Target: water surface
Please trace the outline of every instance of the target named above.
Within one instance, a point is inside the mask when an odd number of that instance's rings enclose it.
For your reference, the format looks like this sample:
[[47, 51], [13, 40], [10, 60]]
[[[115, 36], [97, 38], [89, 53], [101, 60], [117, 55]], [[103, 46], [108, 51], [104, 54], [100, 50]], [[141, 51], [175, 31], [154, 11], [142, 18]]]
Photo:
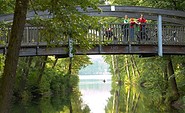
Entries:
[[111, 95], [110, 96], [111, 84], [111, 75], [82, 75], [78, 77], [80, 77], [79, 90], [81, 91], [82, 95], [83, 102], [89, 106], [91, 110], [91, 113], [105, 113], [105, 111], [104, 109], [107, 104], [108, 99]]

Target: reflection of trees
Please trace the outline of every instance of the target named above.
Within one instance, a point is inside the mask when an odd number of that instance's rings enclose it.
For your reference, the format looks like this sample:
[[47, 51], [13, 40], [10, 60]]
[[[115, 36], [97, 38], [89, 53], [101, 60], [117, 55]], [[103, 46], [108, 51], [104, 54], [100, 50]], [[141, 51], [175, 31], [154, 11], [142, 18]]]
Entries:
[[162, 102], [162, 96], [160, 90], [152, 90], [147, 88], [141, 89], [141, 87], [137, 86], [127, 85], [123, 85], [121, 86], [113, 87], [116, 89], [112, 89], [112, 95], [109, 99], [106, 109], [106, 113], [156, 113], [160, 112], [177, 113], [182, 113], [177, 110], [172, 109], [171, 107], [166, 104]]
[[[113, 69], [112, 68], [113, 75], [113, 79], [112, 87], [113, 85], [112, 92], [111, 90], [113, 96], [110, 98], [108, 104], [106, 108], [106, 112], [109, 113], [124, 113], [122, 112], [131, 113], [129, 112], [133, 113], [135, 112], [138, 105], [138, 104], [140, 97], [140, 93], [133, 92], [133, 91], [129, 85], [127, 86], [123, 84], [123, 78], [120, 73], [124, 67], [123, 65], [119, 65], [119, 60], [120, 60], [118, 56], [114, 55], [114, 57], [112, 54], [111, 58], [111, 62]], [[128, 76], [127, 76], [131, 81], [130, 75], [128, 63], [127, 57], [126, 60], [125, 67], [127, 71], [126, 72]], [[133, 73], [134, 75], [134, 72]]]
[[112, 113], [119, 113], [119, 104], [120, 96], [120, 92], [121, 86], [119, 86], [119, 89], [114, 92], [114, 96], [113, 103]]
[[[121, 56], [113, 56], [109, 58], [107, 58], [107, 62], [112, 65], [111, 67], [111, 71], [114, 75], [118, 74], [117, 79], [118, 80], [122, 77], [118, 76], [121, 75], [125, 77], [125, 79], [121, 82], [128, 82], [132, 84], [133, 82], [139, 84], [140, 84], [144, 87], [151, 87], [151, 86], [155, 88], [158, 87], [161, 91], [163, 99], [163, 103], [165, 100], [167, 105], [172, 105], [177, 101], [178, 101], [181, 95], [180, 94], [179, 85], [181, 85], [184, 93], [185, 88], [183, 87], [184, 85], [180, 84], [176, 81], [181, 74], [181, 80], [178, 81], [183, 82], [184, 82], [184, 66], [184, 57], [179, 57], [178, 55], [178, 59], [173, 56], [167, 55], [163, 57], [158, 57], [138, 59], [138, 58], [132, 55], [123, 56], [119, 55]], [[123, 66], [125, 68], [123, 74], [121, 71]], [[176, 70], [180, 68], [183, 69], [183, 70]], [[117, 59], [119, 62], [119, 64], [117, 64]], [[182, 60], [177, 60], [180, 59]], [[120, 66], [123, 65], [122, 67]], [[166, 68], [168, 69], [163, 69]], [[159, 85], [160, 87], [157, 86]]]
[[126, 108], [125, 112], [128, 113], [136, 113], [139, 102], [140, 96], [140, 92], [135, 92], [132, 86], [128, 86], [128, 88], [126, 92], [125, 92], [127, 97], [126, 98], [125, 104]]
[[114, 96], [113, 106], [112, 113], [114, 113], [115, 110], [115, 113], [118, 113], [119, 103], [119, 99], [121, 86], [120, 83], [121, 79], [119, 71], [121, 70], [119, 70], [120, 68], [118, 66], [118, 57], [115, 55], [110, 56], [112, 57], [112, 64], [114, 71], [113, 69], [114, 75], [112, 76], [116, 76], [118, 83], [117, 82], [118, 86], [118, 89], [115, 91]]
[[[182, 68], [182, 63], [176, 59], [174, 60], [175, 57], [167, 56], [163, 58], [152, 58], [140, 59], [135, 56], [131, 55], [132, 56], [124, 55], [113, 55], [115, 56], [110, 56], [106, 57], [106, 61], [109, 65], [110, 63], [111, 73], [113, 74], [112, 83], [112, 89], [111, 91], [112, 97], [110, 97], [106, 108], [106, 113], [139, 113], [148, 112], [152, 113], [161, 112], [171, 112], [175, 110], [171, 108], [172, 104], [169, 102], [173, 102], [179, 98], [179, 93], [176, 80], [175, 74], [176, 74], [174, 69]], [[173, 59], [173, 63], [172, 65], [172, 61]]]
[[[108, 104], [106, 108], [106, 113], [135, 113], [137, 112], [137, 108], [140, 100], [140, 91], [139, 93], [137, 92], [136, 91], [133, 87], [129, 86], [126, 86], [122, 85], [124, 86], [119, 85], [116, 90], [114, 90], [112, 97], [109, 99]], [[111, 105], [113, 106], [110, 106]]]
[[136, 93], [134, 96], [136, 97], [135, 100], [134, 99], [132, 106], [133, 104], [131, 111], [134, 113], [136, 112], [136, 109], [138, 105], [138, 102], [140, 98], [140, 92], [137, 96]]
[[71, 94], [71, 99], [68, 98], [64, 96], [58, 95], [53, 96], [55, 97], [47, 98], [43, 98], [39, 100], [31, 102], [23, 103], [17, 103], [13, 106], [12, 111], [11, 113], [60, 113], [69, 113], [70, 111], [70, 107], [69, 102], [71, 102], [72, 111], [75, 113], [90, 113], [90, 108], [86, 105], [82, 104], [82, 99], [81, 99], [78, 91], [76, 91], [76, 93]]

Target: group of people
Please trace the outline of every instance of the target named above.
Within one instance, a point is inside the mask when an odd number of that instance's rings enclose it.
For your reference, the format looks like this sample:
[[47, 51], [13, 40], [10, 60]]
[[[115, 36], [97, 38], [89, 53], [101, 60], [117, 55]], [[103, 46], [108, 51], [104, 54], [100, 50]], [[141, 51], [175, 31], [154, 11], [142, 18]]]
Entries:
[[[123, 41], [131, 41], [131, 42], [134, 41], [134, 36], [135, 30], [136, 26], [135, 28], [136, 25], [138, 29], [137, 29], [139, 32], [139, 34], [138, 34], [141, 40], [144, 37], [145, 33], [145, 25], [147, 21], [144, 17], [142, 13], [140, 16], [141, 17], [137, 19], [131, 18], [129, 19], [127, 15], [124, 16], [124, 19], [122, 23], [124, 24], [122, 24], [123, 38], [124, 38]], [[113, 37], [114, 41], [116, 38], [113, 33], [113, 28], [108, 28], [105, 32], [104, 36], [105, 35], [109, 39]], [[128, 37], [130, 37], [130, 40], [129, 39]]]
[[[130, 20], [126, 14], [123, 21], [123, 23], [122, 27], [124, 36], [124, 40], [128, 41], [128, 39], [129, 41], [128, 36], [131, 36], [130, 37], [130, 41], [134, 41], [135, 24], [137, 26], [139, 27], [137, 27], [139, 32], [139, 36], [141, 39], [144, 38], [145, 32], [145, 26], [147, 21], [144, 17], [142, 13], [140, 16], [141, 17], [136, 20], [134, 18], [130, 18]], [[129, 30], [130, 31], [130, 35], [129, 34]]]

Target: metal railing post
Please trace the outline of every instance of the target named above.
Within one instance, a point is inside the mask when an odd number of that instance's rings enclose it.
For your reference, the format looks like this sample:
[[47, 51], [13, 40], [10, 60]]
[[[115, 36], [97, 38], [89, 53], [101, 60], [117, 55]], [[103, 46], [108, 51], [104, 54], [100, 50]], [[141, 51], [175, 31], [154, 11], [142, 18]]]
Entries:
[[163, 53], [162, 48], [163, 50], [162, 45], [162, 16], [160, 15], [158, 15], [158, 54], [159, 56], [163, 56]]

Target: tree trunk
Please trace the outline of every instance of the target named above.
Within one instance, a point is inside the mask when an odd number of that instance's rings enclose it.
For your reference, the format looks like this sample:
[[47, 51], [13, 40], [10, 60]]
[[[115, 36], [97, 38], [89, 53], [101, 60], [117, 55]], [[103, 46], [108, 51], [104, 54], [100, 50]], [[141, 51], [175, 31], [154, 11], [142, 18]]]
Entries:
[[68, 74], [69, 78], [68, 76], [69, 81], [68, 79], [69, 82], [67, 83], [68, 85], [68, 89], [69, 87], [67, 94], [68, 94], [69, 102], [69, 107], [70, 113], [73, 113], [72, 104], [71, 96], [72, 90], [72, 86], [70, 85], [70, 81], [72, 73], [72, 57], [69, 57], [69, 67]]
[[138, 74], [138, 77], [140, 77], [140, 73], [136, 63], [134, 59], [133, 55], [131, 55], [131, 60]]
[[129, 67], [128, 57], [125, 58], [126, 60], [125, 64], [126, 62], [126, 71], [128, 78], [129, 82], [131, 82], [130, 72]]
[[132, 72], [132, 76], [135, 77], [136, 76], [135, 72], [135, 68], [134, 67], [132, 57], [131, 59], [131, 64]]
[[23, 70], [22, 73], [22, 74], [19, 85], [19, 93], [23, 93], [22, 92], [25, 88], [27, 82], [27, 78], [29, 73], [29, 68], [30, 70], [31, 63], [33, 59], [33, 57], [26, 57], [25, 60], [26, 65]]
[[168, 70], [169, 80], [169, 84], [171, 88], [172, 96], [171, 101], [170, 99], [171, 103], [172, 103], [177, 100], [178, 100], [180, 95], [179, 96], [178, 88], [176, 83], [175, 74], [174, 76], [174, 71], [172, 63], [171, 56], [168, 56]]
[[26, 19], [26, 16], [28, 5], [29, 0], [16, 0], [16, 4], [15, 9], [13, 23], [12, 28], [9, 45], [8, 46], [8, 50], [6, 56], [4, 71], [2, 77], [0, 97], [0, 113], [8, 113], [10, 112], [10, 108], [11, 100], [13, 92], [13, 88], [16, 76], [16, 71], [18, 62], [19, 54], [19, 50], [21, 45], [21, 41], [23, 36], [23, 32]]
[[58, 59], [58, 58], [59, 57], [55, 58], [55, 61], [52, 67], [54, 69], [57, 63]]
[[116, 71], [115, 67], [114, 56], [115, 55], [111, 55], [111, 59], [113, 60], [111, 60], [113, 72], [113, 76], [115, 76], [116, 72], [115, 69]]
[[[138, 100], [135, 100], [134, 106], [132, 108], [132, 112], [135, 113], [136, 113], [136, 107], [137, 109], [139, 102], [138, 104], [140, 97], [140, 93], [139, 93], [136, 99]], [[136, 93], [136, 95], [137, 95], [137, 94]]]
[[120, 63], [118, 63], [119, 61], [118, 57], [119, 58], [118, 56], [115, 56], [115, 64], [116, 68], [115, 66], [116, 70], [116, 73], [118, 81], [119, 86], [121, 83], [121, 77], [120, 72], [121, 72], [118, 64]]
[[110, 113], [115, 113], [114, 110], [115, 112], [115, 108], [116, 98], [116, 94], [117, 92], [115, 90], [112, 103], [112, 110], [111, 108], [112, 112]]
[[167, 74], [168, 70], [167, 72], [168, 68], [167, 70], [168, 66], [166, 66], [164, 70], [164, 78], [163, 76], [164, 80], [164, 89], [162, 91], [162, 100], [163, 104], [165, 101], [168, 88], [168, 72]]
[[44, 60], [45, 61], [41, 63], [42, 65], [41, 66], [41, 70], [39, 74], [39, 76], [37, 80], [37, 84], [40, 84], [42, 77], [46, 64], [48, 56], [45, 56]]
[[120, 85], [118, 90], [115, 92], [117, 92], [116, 97], [117, 95], [116, 104], [116, 113], [119, 113], [119, 104], [120, 100], [119, 102], [120, 98], [120, 95], [121, 85]]
[[129, 86], [128, 92], [127, 95], [126, 106], [125, 110], [126, 108], [126, 113], [129, 113], [130, 109], [129, 111], [130, 101], [131, 92], [130, 94], [131, 90], [131, 86]]

